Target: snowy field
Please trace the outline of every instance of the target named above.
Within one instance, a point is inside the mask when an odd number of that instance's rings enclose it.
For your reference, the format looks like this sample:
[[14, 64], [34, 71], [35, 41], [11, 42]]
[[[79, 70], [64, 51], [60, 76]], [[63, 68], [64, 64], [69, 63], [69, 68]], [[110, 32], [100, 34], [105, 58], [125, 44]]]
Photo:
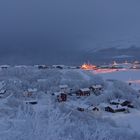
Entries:
[[128, 69], [122, 69], [118, 70], [103, 70], [99, 71], [101, 70], [95, 71], [92, 73], [99, 75], [104, 79], [107, 80], [112, 79], [122, 81], [129, 83], [129, 82], [133, 85], [131, 85], [134, 89], [139, 90], [140, 90], [140, 70], [130, 69], [126, 70]]
[[[11, 67], [7, 69], [1, 69], [0, 72], [0, 140], [70, 140], [133, 140], [140, 140], [140, 125], [139, 121], [140, 113], [140, 101], [138, 89], [134, 88], [135, 81], [139, 84], [140, 75], [138, 70], [119, 71], [105, 72], [85, 71], [78, 69], [71, 70], [69, 69], [60, 70], [58, 69], [47, 69], [41, 70], [36, 67]], [[97, 96], [93, 94], [89, 96], [81, 97], [77, 98], [75, 94], [71, 96], [69, 94], [67, 102], [58, 102], [52, 94], [59, 91], [59, 86], [64, 84], [75, 91], [81, 88], [87, 88], [93, 85], [100, 84], [104, 88], [100, 95]], [[118, 113], [114, 113], [106, 112], [103, 108], [103, 104], [109, 104], [109, 101], [117, 98], [120, 98], [130, 100], [136, 108], [130, 108], [128, 113], [122, 112]], [[77, 107], [86, 107], [91, 105], [96, 106], [101, 110], [98, 111], [86, 110], [82, 112], [77, 110]], [[128, 81], [134, 81], [131, 86], [128, 85]], [[29, 104], [29, 102], [37, 102], [37, 104]]]
[[[93, 73], [99, 75], [103, 77], [103, 79], [107, 80], [111, 80], [112, 79], [122, 81], [127, 83], [131, 83], [131, 87], [136, 90], [139, 91], [140, 91], [140, 70], [134, 70], [131, 69], [127, 70], [123, 70], [115, 71], [117, 70], [111, 71], [105, 71], [107, 70], [99, 72], [96, 71]], [[140, 111], [138, 110], [134, 110], [136, 111], [132, 111], [132, 113], [126, 115], [125, 113], [125, 115], [121, 113], [116, 115], [115, 113], [115, 115], [109, 114], [105, 115], [104, 117], [110, 118], [114, 120], [118, 126], [124, 126], [128, 127], [133, 130], [135, 130], [133, 131], [140, 134], [140, 120], [139, 122], [140, 115]]]

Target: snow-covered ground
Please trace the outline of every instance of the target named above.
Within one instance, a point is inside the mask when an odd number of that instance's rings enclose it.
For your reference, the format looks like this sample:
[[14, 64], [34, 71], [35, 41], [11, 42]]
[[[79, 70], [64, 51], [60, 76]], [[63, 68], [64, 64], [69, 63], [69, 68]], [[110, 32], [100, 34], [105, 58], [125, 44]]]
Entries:
[[[133, 81], [137, 81], [139, 83], [140, 76], [138, 70], [112, 71], [97, 72], [93, 71], [86, 71], [78, 69], [72, 69], [74, 70], [66, 69], [62, 70], [56, 69], [47, 69], [41, 70], [36, 67], [10, 67], [9, 69], [0, 69], [0, 89], [1, 93], [0, 104], [0, 140], [46, 140], [104, 140], [124, 140], [124, 135], [126, 140], [140, 140], [140, 134], [138, 130], [140, 129], [139, 119], [140, 113], [140, 101], [138, 97], [138, 92], [134, 89], [133, 82], [131, 86], [124, 82]], [[76, 95], [68, 96], [68, 101], [60, 103], [56, 99], [56, 97], [51, 94], [60, 90], [60, 85], [64, 85], [64, 84], [75, 91], [81, 88], [88, 88], [95, 84], [99, 84], [103, 86], [103, 90], [102, 90], [100, 95], [98, 96], [92, 93], [90, 96], [82, 97], [76, 97]], [[126, 99], [131, 100], [136, 108], [130, 109], [130, 113], [116, 113], [114, 114], [106, 112], [100, 106], [101, 103], [109, 104], [109, 100], [118, 98]], [[83, 112], [78, 111], [77, 107], [89, 108], [91, 106], [97, 106], [100, 110], [96, 112], [90, 110], [86, 110]], [[29, 104], [29, 101], [37, 101], [37, 104]]]
[[103, 69], [99, 70], [93, 71], [94, 74], [99, 75], [103, 78], [103, 79], [108, 80], [112, 79], [121, 81], [129, 83], [133, 84], [131, 86], [136, 89], [139, 90], [140, 88], [140, 70], [130, 69], [122, 69], [118, 70], [114, 69], [108, 69], [110, 70], [106, 69]]
[[[109, 71], [105, 70], [104, 72], [104, 70], [100, 72], [98, 71], [99, 72], [94, 72], [94, 73], [103, 77], [103, 79], [108, 80], [113, 80], [111, 79], [122, 81], [127, 83], [131, 83], [130, 87], [131, 86], [134, 89], [138, 91], [140, 91], [140, 70], [134, 70], [130, 69], [128, 70], [124, 69], [126, 70]], [[131, 113], [126, 114], [122, 113], [118, 113], [117, 115], [115, 114], [110, 114], [108, 113], [104, 115], [105, 119], [106, 117], [109, 118], [110, 118], [115, 121], [118, 126], [124, 126], [128, 127], [133, 130], [135, 130], [133, 131], [140, 134], [140, 120], [139, 122], [140, 115], [140, 111], [138, 110], [131, 110]]]

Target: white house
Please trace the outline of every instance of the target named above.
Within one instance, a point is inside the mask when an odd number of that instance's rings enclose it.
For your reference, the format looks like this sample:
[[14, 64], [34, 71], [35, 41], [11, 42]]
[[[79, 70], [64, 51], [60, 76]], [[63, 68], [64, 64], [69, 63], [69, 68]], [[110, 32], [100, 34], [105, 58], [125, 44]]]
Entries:
[[68, 85], [60, 85], [59, 87], [61, 92], [68, 92]]
[[119, 112], [128, 112], [128, 110], [129, 112], [128, 107], [119, 105], [109, 105], [105, 107], [105, 111], [114, 113]]
[[36, 98], [37, 94], [37, 89], [35, 88], [28, 88], [27, 91], [24, 92], [24, 96], [27, 97]]

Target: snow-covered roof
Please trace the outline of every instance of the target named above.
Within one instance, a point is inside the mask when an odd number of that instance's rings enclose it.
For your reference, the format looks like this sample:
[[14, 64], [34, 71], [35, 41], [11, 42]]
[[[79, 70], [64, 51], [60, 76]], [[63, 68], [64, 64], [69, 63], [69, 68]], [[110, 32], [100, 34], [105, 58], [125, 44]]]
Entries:
[[5, 92], [5, 90], [3, 88], [1, 91], [0, 89], [0, 94], [4, 94]]
[[37, 90], [37, 88], [30, 88], [29, 87], [28, 92], [36, 92]]
[[62, 92], [54, 92], [54, 96], [55, 94], [56, 96], [64, 93]]
[[37, 101], [36, 99], [31, 99], [29, 100], [25, 100], [26, 103], [38, 102]]
[[24, 101], [28, 102], [37, 101], [37, 99], [27, 99]]
[[102, 85], [93, 85], [91, 86], [95, 89], [102, 88]]
[[84, 88], [80, 89], [82, 92], [90, 91], [90, 89], [88, 88]]
[[121, 104], [125, 102], [126, 101], [128, 100], [120, 99], [114, 99], [116, 100], [111, 100], [110, 103], [116, 103]]
[[128, 107], [119, 105], [109, 105], [105, 107], [109, 107], [113, 109], [113, 110], [124, 109], [128, 109]]
[[7, 68], [11, 66], [8, 65], [0, 65], [0, 68], [4, 67], [8, 67]]
[[68, 88], [68, 85], [60, 85], [59, 88], [64, 89], [64, 88]]

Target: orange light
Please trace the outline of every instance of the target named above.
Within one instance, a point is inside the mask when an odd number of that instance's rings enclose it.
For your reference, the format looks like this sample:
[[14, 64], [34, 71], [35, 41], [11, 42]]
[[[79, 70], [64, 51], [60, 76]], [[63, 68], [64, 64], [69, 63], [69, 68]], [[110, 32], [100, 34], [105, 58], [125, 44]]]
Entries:
[[95, 65], [89, 64], [83, 64], [81, 67], [81, 69], [88, 70], [95, 70], [97, 67]]

